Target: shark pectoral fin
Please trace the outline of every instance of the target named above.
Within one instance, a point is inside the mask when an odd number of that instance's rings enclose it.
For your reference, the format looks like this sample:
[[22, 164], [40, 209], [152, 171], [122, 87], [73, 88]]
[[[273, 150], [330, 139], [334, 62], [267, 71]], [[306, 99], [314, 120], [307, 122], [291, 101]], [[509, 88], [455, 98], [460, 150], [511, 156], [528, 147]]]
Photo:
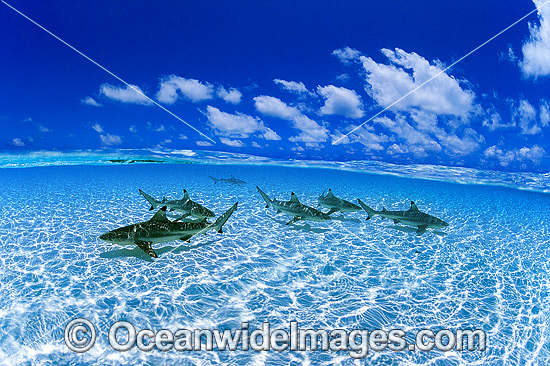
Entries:
[[174, 209], [172, 208], [170, 208], [169, 211], [170, 212], [174, 211]]
[[223, 234], [223, 231], [221, 227], [217, 232], [221, 234], [222, 232]]
[[330, 209], [327, 213], [327, 215], [331, 215], [331, 214], [339, 211], [339, 209], [334, 207]]
[[285, 224], [287, 225], [291, 224], [303, 219], [304, 218], [300, 216], [296, 216], [288, 222]]
[[149, 210], [150, 211], [155, 209], [154, 205], [153, 207], [152, 205]]
[[276, 213], [278, 214], [282, 212], [282, 211], [278, 209]]
[[154, 258], [158, 258], [157, 254], [155, 252], [152, 248], [151, 246], [152, 242], [148, 242], [139, 240], [134, 242], [136, 243], [135, 244], [147, 254], [152, 257]]
[[394, 224], [400, 223], [400, 221], [396, 219], [393, 219]]
[[423, 226], [419, 226], [416, 232], [417, 234], [418, 235], [422, 235], [425, 231], [426, 233], [427, 225], [421, 225]]

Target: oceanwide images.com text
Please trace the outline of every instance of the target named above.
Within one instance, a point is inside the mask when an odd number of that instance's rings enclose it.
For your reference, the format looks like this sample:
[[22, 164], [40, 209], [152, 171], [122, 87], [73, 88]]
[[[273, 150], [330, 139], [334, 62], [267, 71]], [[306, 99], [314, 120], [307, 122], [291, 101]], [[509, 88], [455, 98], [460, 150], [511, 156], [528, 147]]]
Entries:
[[[138, 330], [128, 321], [118, 321], [110, 327], [108, 337], [109, 344], [114, 350], [122, 352], [128, 351], [135, 347], [144, 352], [149, 352], [156, 348], [160, 351], [251, 351], [347, 351], [352, 358], [365, 358], [369, 351], [381, 352], [386, 350], [395, 352], [406, 351], [429, 351], [433, 350], [446, 351], [454, 350], [459, 351], [484, 351], [486, 347], [486, 333], [482, 330], [453, 330], [443, 329], [435, 332], [429, 329], [422, 329], [414, 335], [414, 343], [407, 343], [408, 336], [405, 331], [397, 329], [387, 331], [379, 329], [375, 330], [355, 330], [349, 331], [342, 329], [325, 330], [321, 329], [299, 329], [297, 321], [291, 321], [289, 329], [271, 329], [270, 323], [263, 322], [261, 328], [252, 330], [248, 322], [241, 323], [241, 328], [233, 331], [229, 329], [221, 331], [217, 329], [179, 329], [175, 331], [163, 329], [156, 332], [149, 329]], [[72, 321], [65, 327], [65, 343], [73, 352], [86, 352], [92, 348], [97, 338], [96, 328], [89, 320], [80, 318]]]

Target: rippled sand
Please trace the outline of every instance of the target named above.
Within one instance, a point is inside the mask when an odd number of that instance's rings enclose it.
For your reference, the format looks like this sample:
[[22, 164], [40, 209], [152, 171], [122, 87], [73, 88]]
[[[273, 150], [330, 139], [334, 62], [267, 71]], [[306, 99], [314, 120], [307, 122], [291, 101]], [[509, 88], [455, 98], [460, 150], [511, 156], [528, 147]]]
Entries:
[[[130, 321], [139, 329], [236, 329], [246, 320], [256, 329], [264, 321], [271, 321], [271, 327], [288, 329], [290, 321], [297, 320], [301, 328], [392, 330], [400, 327], [411, 334], [421, 329], [484, 329], [488, 334], [486, 352], [370, 352], [365, 360], [382, 364], [483, 365], [522, 364], [545, 365], [550, 362], [548, 318], [550, 313], [549, 224], [550, 195], [482, 185], [465, 185], [323, 169], [219, 165], [144, 165], [54, 167], [0, 170], [0, 241], [4, 253], [0, 258], [0, 361], [8, 364], [79, 363], [100, 364], [268, 364], [356, 364], [346, 352], [158, 352], [145, 353], [135, 349], [122, 354], [111, 349], [107, 340], [108, 327], [118, 320]], [[220, 215], [238, 200], [239, 207], [219, 235], [213, 231], [190, 241], [153, 245], [160, 258], [152, 260], [138, 248], [119, 246], [101, 241], [97, 236], [114, 228], [150, 219], [149, 204], [137, 193], [139, 188], [156, 197], [181, 198], [185, 187], [193, 198]], [[333, 222], [284, 224], [290, 217], [267, 208], [254, 186], [259, 185], [269, 196], [287, 200], [293, 190], [303, 203], [315, 206], [320, 192], [331, 187], [337, 196], [350, 200], [359, 198], [376, 209], [408, 209], [410, 200], [415, 200], [419, 208], [450, 223], [448, 228], [418, 236], [406, 228], [378, 217], [366, 222], [366, 213], [335, 214]], [[90, 318], [100, 333], [93, 350], [81, 355], [70, 352], [63, 341], [63, 328], [73, 317]], [[214, 184], [207, 176], [226, 177], [232, 175], [249, 183], [245, 185]]]

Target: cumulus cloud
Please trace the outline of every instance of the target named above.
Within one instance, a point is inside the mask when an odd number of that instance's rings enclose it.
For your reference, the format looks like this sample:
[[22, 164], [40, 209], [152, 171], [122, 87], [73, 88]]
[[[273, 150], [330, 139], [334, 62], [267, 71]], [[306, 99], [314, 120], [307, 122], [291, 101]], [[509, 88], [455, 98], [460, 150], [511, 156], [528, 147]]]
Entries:
[[112, 135], [107, 133], [108, 134], [103, 135], [100, 135], [100, 139], [102, 144], [106, 146], [111, 146], [120, 145], [122, 142], [122, 140], [120, 136], [116, 135]]
[[196, 141], [196, 145], [204, 147], [213, 146], [213, 144], [207, 141]]
[[[388, 58], [389, 64], [378, 63], [366, 56], [359, 56], [366, 74], [366, 91], [380, 106], [387, 107], [443, 70], [442, 65], [438, 62], [433, 65], [421, 56], [413, 52], [409, 53], [397, 48], [393, 51], [382, 48], [382, 53]], [[441, 115], [467, 116], [473, 109], [474, 94], [469, 90], [463, 90], [456, 79], [446, 73], [442, 73], [392, 107], [393, 111], [405, 111], [415, 108]]]
[[532, 77], [536, 78], [540, 76], [550, 76], [550, 6], [543, 6], [545, 0], [533, 0], [537, 7], [542, 6], [538, 11], [539, 24], [529, 23], [530, 38], [522, 45], [523, 60], [519, 61], [519, 65], [524, 77]]
[[81, 99], [81, 103], [85, 105], [100, 107], [103, 105], [99, 103], [96, 100], [89, 96], [86, 97]]
[[238, 104], [241, 102], [242, 94], [239, 90], [235, 88], [231, 88], [227, 90], [222, 86], [220, 86], [217, 91], [217, 96], [227, 102], [233, 104]]
[[485, 118], [482, 123], [484, 127], [487, 127], [490, 131], [494, 131], [498, 129], [515, 127], [517, 125], [513, 119], [508, 123], [503, 122], [501, 115], [493, 108], [487, 111]]
[[242, 113], [232, 114], [220, 111], [219, 109], [208, 105], [205, 115], [207, 116], [209, 122], [215, 130], [217, 134], [234, 138], [246, 138], [254, 134], [266, 140], [280, 140], [280, 137], [272, 130], [264, 125], [263, 121], [259, 119]]
[[[388, 136], [384, 134], [380, 133], [373, 133], [373, 127], [369, 126], [362, 126], [355, 131], [347, 137], [345, 137], [342, 141], [347, 143], [352, 142], [357, 142], [365, 146], [367, 150], [372, 151], [381, 151], [386, 149], [385, 144], [390, 140]], [[343, 136], [342, 132], [337, 131], [333, 137], [333, 140], [337, 140]], [[352, 129], [357, 126], [348, 126]]]
[[107, 98], [118, 102], [125, 103], [148, 105], [152, 104], [139, 87], [134, 85], [121, 87], [122, 86], [116, 86], [106, 83], [105, 83], [100, 86], [100, 94]]
[[173, 75], [171, 75], [162, 79], [159, 86], [159, 90], [156, 96], [159, 102], [167, 104], [172, 104], [176, 102], [180, 96], [194, 103], [212, 99], [213, 98], [214, 88], [210, 83], [203, 83], [195, 79], [189, 79]]
[[274, 79], [274, 83], [277, 84], [284, 90], [291, 92], [300, 96], [310, 96], [315, 94], [313, 93], [308, 90], [303, 82], [289, 81], [284, 80], [280, 79]]
[[17, 147], [21, 147], [25, 146], [25, 143], [19, 138], [13, 138], [11, 145], [12, 143], [12, 145]]
[[334, 50], [331, 54], [338, 58], [341, 62], [345, 64], [349, 64], [353, 61], [358, 61], [362, 54], [357, 50], [353, 49], [349, 47], [343, 47], [345, 48]]
[[333, 85], [329, 85], [324, 87], [319, 86], [317, 89], [318, 93], [325, 99], [325, 104], [321, 107], [320, 112], [323, 115], [342, 115], [346, 117], [355, 119], [363, 117], [364, 113], [362, 109], [362, 105], [360, 97], [357, 95], [355, 91], [341, 87], [337, 87]]
[[103, 127], [99, 124], [97, 123], [93, 125], [92, 128], [93, 129], [97, 132], [99, 133], [103, 133]]
[[508, 167], [512, 162], [521, 162], [530, 161], [536, 164], [539, 164], [546, 153], [544, 149], [536, 144], [532, 147], [525, 147], [518, 149], [514, 149], [505, 151], [495, 145], [485, 149], [484, 156], [489, 159], [494, 159], [498, 161], [500, 165], [504, 167]]
[[222, 137], [219, 141], [228, 146], [235, 147], [243, 147], [246, 145], [240, 140], [234, 140]]
[[518, 118], [519, 124], [518, 122], [522, 134], [530, 135], [534, 135], [540, 132], [541, 129], [537, 122], [537, 113], [534, 107], [526, 100], [521, 100], [517, 109], [514, 114], [514, 119]]
[[318, 146], [317, 143], [323, 142], [328, 139], [328, 130], [324, 127], [320, 125], [315, 121], [306, 116], [296, 107], [289, 106], [279, 99], [271, 96], [262, 95], [254, 98], [255, 106], [256, 110], [265, 115], [290, 121], [293, 123], [293, 127], [301, 131], [297, 136], [290, 137], [290, 141], [297, 142], [303, 142], [310, 145], [308, 146]]

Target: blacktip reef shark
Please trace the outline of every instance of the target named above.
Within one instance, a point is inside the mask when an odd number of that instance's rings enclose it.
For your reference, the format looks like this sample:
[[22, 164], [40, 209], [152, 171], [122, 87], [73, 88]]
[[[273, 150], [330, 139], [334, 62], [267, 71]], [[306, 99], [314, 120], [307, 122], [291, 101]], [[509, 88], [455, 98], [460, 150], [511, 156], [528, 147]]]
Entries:
[[359, 203], [368, 214], [367, 221], [374, 216], [378, 215], [382, 217], [392, 219], [396, 223], [402, 223], [408, 225], [417, 227], [416, 233], [419, 235], [423, 234], [427, 228], [438, 228], [447, 227], [448, 223], [438, 218], [420, 211], [412, 200], [410, 210], [404, 211], [389, 211], [384, 208], [380, 211], [374, 210], [365, 204], [358, 198]]
[[331, 215], [332, 213], [339, 212], [355, 212], [363, 210], [361, 207], [353, 203], [343, 199], [336, 197], [333, 193], [329, 187], [328, 193], [325, 196], [323, 191], [323, 194], [319, 196], [318, 201], [319, 205], [326, 208], [331, 209], [327, 213], [327, 215]]
[[184, 189], [184, 197], [180, 200], [167, 200], [165, 196], [160, 201], [147, 194], [140, 189], [139, 188], [139, 193], [146, 198], [146, 199], [151, 205], [150, 210], [154, 210], [158, 206], [166, 206], [172, 211], [176, 211], [181, 212], [185, 214], [178, 219], [181, 219], [190, 215], [196, 218], [202, 219], [205, 218], [211, 218], [215, 217], [215, 213], [198, 203], [190, 199], [188, 192]]
[[231, 178], [227, 179], [228, 178], [215, 178], [211, 176], [209, 176], [214, 182], [215, 183], [222, 182], [220, 183], [239, 184], [246, 184], [246, 182], [242, 180], [236, 178], [232, 175], [231, 174]]
[[294, 218], [285, 224], [289, 225], [300, 220], [319, 221], [327, 221], [332, 219], [328, 214], [309, 206], [300, 203], [296, 195], [292, 191], [290, 201], [282, 201], [275, 199], [271, 199], [258, 187], [256, 187], [267, 204], [266, 208], [272, 206], [277, 209], [277, 213], [282, 212], [291, 216]]
[[152, 244], [168, 242], [176, 240], [180, 240], [189, 242], [192, 237], [198, 234], [205, 233], [214, 228], [218, 233], [222, 233], [222, 227], [232, 214], [237, 208], [238, 202], [237, 202], [213, 223], [207, 222], [206, 218], [199, 222], [178, 222], [177, 220], [171, 221], [167, 218], [166, 213], [167, 206], [163, 206], [150, 220], [116, 229], [101, 235], [99, 239], [112, 243], [122, 245], [136, 245], [153, 258], [159, 258], [152, 247]]

